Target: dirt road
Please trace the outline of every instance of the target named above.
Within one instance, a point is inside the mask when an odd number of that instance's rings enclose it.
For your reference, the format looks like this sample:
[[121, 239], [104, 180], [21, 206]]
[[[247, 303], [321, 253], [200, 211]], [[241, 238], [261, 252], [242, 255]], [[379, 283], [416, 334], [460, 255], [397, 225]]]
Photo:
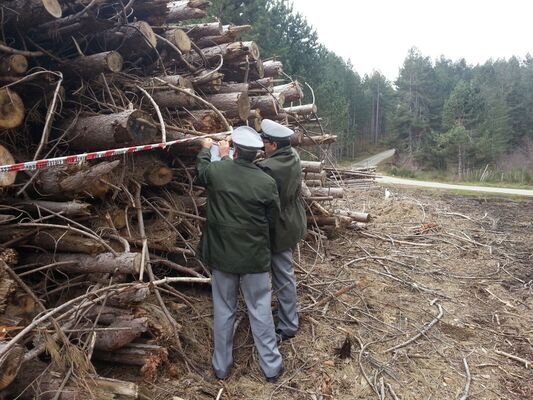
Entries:
[[452, 184], [428, 181], [423, 181], [408, 179], [387, 176], [383, 176], [378, 179], [379, 184], [392, 185], [412, 186], [450, 190], [462, 190], [480, 192], [488, 193], [507, 194], [533, 197], [533, 190], [492, 187], [475, 186]]
[[395, 149], [389, 149], [391, 150], [384, 151], [368, 158], [353, 164], [352, 165], [353, 168], [360, 168], [367, 167], [376, 166], [390, 158], [393, 157], [396, 151]]

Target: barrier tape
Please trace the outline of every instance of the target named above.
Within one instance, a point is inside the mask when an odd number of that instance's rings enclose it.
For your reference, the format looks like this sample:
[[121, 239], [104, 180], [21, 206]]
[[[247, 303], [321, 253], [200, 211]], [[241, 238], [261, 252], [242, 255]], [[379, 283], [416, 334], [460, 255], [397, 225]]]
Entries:
[[0, 165], [0, 173], [15, 172], [26, 170], [37, 170], [55, 166], [74, 164], [88, 160], [112, 157], [114, 156], [156, 149], [160, 148], [163, 149], [172, 145], [214, 136], [232, 133], [230, 132], [220, 132], [222, 133], [211, 134], [175, 140], [162, 143], [142, 145], [114, 149], [66, 156], [39, 160], [5, 165]]

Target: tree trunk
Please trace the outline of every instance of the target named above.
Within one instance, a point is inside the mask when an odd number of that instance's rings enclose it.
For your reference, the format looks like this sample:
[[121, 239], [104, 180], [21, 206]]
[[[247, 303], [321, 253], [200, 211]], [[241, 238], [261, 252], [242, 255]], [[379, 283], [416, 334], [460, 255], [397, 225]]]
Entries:
[[296, 146], [310, 146], [330, 144], [336, 142], [338, 136], [334, 135], [330, 135], [326, 134], [326, 135], [307, 136], [299, 135], [294, 135], [291, 138], [291, 145]]
[[273, 87], [273, 78], [271, 77], [267, 77], [265, 78], [257, 79], [257, 80], [249, 82], [249, 90], [260, 90], [262, 91], [270, 89]]
[[20, 125], [24, 119], [25, 112], [24, 105], [18, 94], [7, 88], [0, 89], [0, 130], [5, 129], [14, 128]]
[[230, 81], [243, 82], [254, 81], [259, 79], [263, 79], [264, 75], [263, 63], [261, 59], [256, 59], [258, 60], [253, 60], [230, 63], [225, 63], [222, 68], [224, 75], [225, 80]]
[[[147, 322], [146, 318], [137, 318], [133, 319], [120, 317], [107, 327], [108, 330], [100, 330], [96, 332], [95, 344], [94, 349], [107, 352], [116, 350], [130, 343], [148, 330]], [[127, 328], [125, 329], [119, 329], [113, 330], [116, 328]]]
[[[152, 143], [156, 140], [158, 131], [151, 117], [145, 112], [138, 110], [128, 110], [122, 112], [111, 114], [101, 114], [93, 116], [83, 117], [78, 117], [74, 125], [69, 131], [68, 135], [70, 147], [75, 150], [86, 151], [92, 151], [106, 149], [112, 149], [124, 146], [145, 144]], [[69, 126], [70, 122], [64, 125], [65, 128]]]
[[65, 272], [84, 274], [99, 273], [113, 273], [115, 272], [127, 274], [139, 274], [141, 266], [141, 253], [122, 253], [115, 257], [112, 253], [104, 253], [93, 256], [82, 254], [64, 254], [60, 253], [52, 254], [31, 254], [24, 257], [24, 262], [28, 264], [33, 263], [44, 265], [55, 263], [69, 263], [53, 267]]
[[[177, 28], [172, 29], [164, 31], [164, 37], [170, 42], [174, 45], [183, 53], [189, 53], [192, 48], [191, 40], [184, 30]], [[161, 43], [161, 47], [165, 47], [166, 43]]]
[[348, 217], [355, 221], [360, 222], [368, 223], [371, 219], [371, 217], [369, 213], [359, 212], [347, 210], [335, 210], [335, 213], [342, 216]]
[[[259, 49], [255, 42], [251, 41], [247, 42], [236, 42], [228, 43], [202, 49], [202, 51], [205, 57], [210, 64], [217, 64], [220, 60], [220, 56], [222, 56], [225, 64], [237, 63], [245, 61], [246, 55], [251, 62], [259, 59]], [[199, 63], [203, 60], [196, 54], [191, 54], [191, 61]]]
[[[117, 293], [112, 294], [107, 298], [107, 303], [109, 306], [125, 308], [131, 309], [135, 304], [139, 304], [144, 302], [150, 294], [150, 289], [144, 285], [142, 284], [129, 287]], [[144, 317], [142, 316], [136, 316], [139, 317]]]
[[207, 11], [203, 8], [206, 8], [211, 2], [204, 0], [186, 0], [184, 1], [178, 1], [172, 2], [168, 4], [168, 12], [166, 18], [166, 23], [173, 23], [185, 20], [194, 19], [199, 19], [203, 18], [207, 16]]
[[301, 164], [303, 172], [310, 172], [319, 173], [322, 171], [323, 163], [319, 161], [318, 162], [312, 161], [303, 161], [302, 159]]
[[131, 343], [112, 352], [94, 351], [93, 358], [111, 363], [116, 362], [123, 364], [130, 365], [143, 366], [151, 359], [155, 358], [160, 360], [160, 363], [167, 361], [168, 354], [167, 350], [163, 347], [156, 345], [137, 343]]
[[111, 187], [109, 184], [109, 173], [119, 165], [120, 161], [116, 160], [111, 162], [102, 162], [92, 166], [86, 164], [82, 165], [73, 165], [42, 170], [37, 179], [39, 190], [42, 194], [65, 198], [73, 198], [79, 195], [88, 195], [92, 197], [102, 197]]
[[[226, 93], [243, 92], [247, 93], [249, 89], [249, 85], [246, 83], [233, 83], [221, 82], [220, 85], [213, 90], [214, 93], [222, 94]], [[211, 91], [207, 89], [206, 93], [211, 93]]]
[[[6, 187], [12, 185], [15, 181], [17, 172], [13, 171], [11, 172], [0, 172], [0, 187]], [[0, 165], [6, 165], [15, 163], [14, 157], [12, 155], [4, 146], [0, 145]]]
[[60, 213], [65, 216], [72, 217], [88, 216], [91, 215], [91, 206], [90, 204], [77, 201], [59, 202], [40, 200], [26, 200], [15, 203], [15, 206], [22, 207], [27, 210], [37, 210], [40, 208], [49, 210], [58, 213]]
[[12, 55], [4, 56], [0, 58], [0, 75], [5, 75], [9, 76], [16, 75], [22, 75], [27, 71], [28, 67], [28, 62], [25, 56], [16, 54], [18, 55]]
[[101, 243], [94, 239], [59, 229], [47, 229], [45, 230], [39, 230], [33, 237], [30, 242], [31, 244], [52, 252], [76, 253], [93, 254], [102, 253], [107, 250]]
[[228, 93], [211, 95], [205, 96], [205, 100], [209, 102], [214, 106], [225, 113], [229, 117], [239, 117], [243, 121], [247, 120], [251, 108], [250, 105], [250, 99], [246, 92], [239, 92], [235, 93]]
[[67, 70], [80, 75], [85, 78], [91, 78], [102, 73], [112, 72], [113, 73], [119, 72], [122, 70], [123, 62], [122, 56], [116, 51], [108, 51], [87, 56], [83, 56], [72, 60], [66, 61], [65, 66]]
[[1, 2], [0, 7], [2, 10], [3, 18], [4, 22], [10, 25], [15, 25], [20, 28], [25, 27], [35, 27], [43, 23], [54, 20], [62, 16], [62, 11], [61, 6], [58, 0], [9, 0]]
[[164, 186], [172, 181], [173, 175], [172, 169], [167, 166], [162, 160], [162, 159], [153, 154], [143, 153], [137, 153], [127, 162], [126, 173], [129, 179], [133, 179], [140, 183], [146, 184], [150, 186]]
[[313, 197], [328, 197], [339, 198], [343, 198], [344, 194], [344, 189], [342, 188], [314, 188], [310, 190]]
[[285, 101], [283, 93], [273, 93], [273, 94], [262, 96], [250, 96], [250, 107], [253, 109], [259, 109], [262, 116], [269, 117], [276, 116], [282, 108], [284, 101]]
[[[167, 90], [156, 91], [152, 96], [154, 100], [160, 107], [173, 108], [195, 108], [198, 101], [186, 93], [172, 89]], [[194, 90], [186, 89], [187, 92], [194, 94]]]
[[296, 81], [283, 85], [273, 87], [273, 93], [279, 93], [283, 94], [286, 102], [291, 102], [302, 99], [304, 95], [302, 88], [298, 81]]
[[[0, 359], [0, 391], [6, 388], [16, 377], [19, 371], [22, 364], [23, 357], [25, 353], [25, 348], [20, 345], [15, 345], [4, 355]], [[0, 351], [6, 346], [7, 342], [3, 341], [0, 341]]]
[[148, 54], [152, 54], [157, 44], [157, 39], [152, 29], [148, 23], [143, 21], [137, 21], [120, 27], [105, 31], [101, 34], [106, 50], [116, 50], [126, 59], [132, 60]]
[[210, 23], [196, 24], [185, 25], [181, 26], [181, 29], [185, 30], [189, 37], [195, 41], [196, 41], [200, 38], [207, 36], [218, 36], [223, 34], [224, 30], [223, 25], [219, 22], [214, 22]]
[[184, 126], [197, 130], [203, 133], [213, 133], [220, 132], [226, 130], [219, 116], [212, 110], [192, 110], [180, 114], [180, 119]]
[[273, 60], [268, 60], [270, 61], [265, 61], [263, 62], [264, 74], [265, 77], [277, 77], [281, 75], [283, 71], [283, 66], [282, 62]]
[[233, 26], [228, 25], [224, 26], [222, 34], [201, 37], [195, 42], [199, 48], [203, 48], [222, 44], [229, 43], [235, 41], [238, 36], [243, 32], [245, 32], [251, 29], [251, 25]]
[[284, 113], [288, 114], [295, 115], [302, 118], [307, 117], [317, 112], [317, 108], [316, 105], [312, 104], [308, 104], [304, 105], [290, 107], [286, 107], [283, 109]]

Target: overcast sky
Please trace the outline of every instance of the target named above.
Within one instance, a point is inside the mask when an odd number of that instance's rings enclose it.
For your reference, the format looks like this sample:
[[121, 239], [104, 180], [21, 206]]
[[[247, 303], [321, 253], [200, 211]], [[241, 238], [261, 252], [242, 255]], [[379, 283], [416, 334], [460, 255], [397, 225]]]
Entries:
[[374, 70], [381, 71], [390, 81], [395, 79], [409, 48], [415, 46], [425, 55], [435, 59], [442, 55], [454, 61], [464, 57], [469, 64], [483, 63], [488, 59], [508, 58], [513, 55], [523, 58], [528, 52], [533, 54], [533, 0], [364, 0], [293, 0], [295, 10], [302, 13], [317, 31], [321, 43], [345, 59], [351, 59], [355, 69], [361, 76]]

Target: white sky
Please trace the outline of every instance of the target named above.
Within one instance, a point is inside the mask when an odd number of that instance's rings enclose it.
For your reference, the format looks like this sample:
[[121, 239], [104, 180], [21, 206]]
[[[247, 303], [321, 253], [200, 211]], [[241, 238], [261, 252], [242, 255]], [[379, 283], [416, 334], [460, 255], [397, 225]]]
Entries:
[[391, 81], [396, 78], [409, 48], [416, 46], [424, 56], [434, 59], [442, 55], [455, 61], [464, 57], [469, 64], [483, 63], [488, 59], [508, 58], [513, 55], [523, 58], [529, 51], [533, 56], [533, 0], [374, 0], [292, 0], [296, 11], [302, 13], [317, 31], [321, 43], [345, 59], [351, 59], [355, 70], [362, 76], [377, 69]]

